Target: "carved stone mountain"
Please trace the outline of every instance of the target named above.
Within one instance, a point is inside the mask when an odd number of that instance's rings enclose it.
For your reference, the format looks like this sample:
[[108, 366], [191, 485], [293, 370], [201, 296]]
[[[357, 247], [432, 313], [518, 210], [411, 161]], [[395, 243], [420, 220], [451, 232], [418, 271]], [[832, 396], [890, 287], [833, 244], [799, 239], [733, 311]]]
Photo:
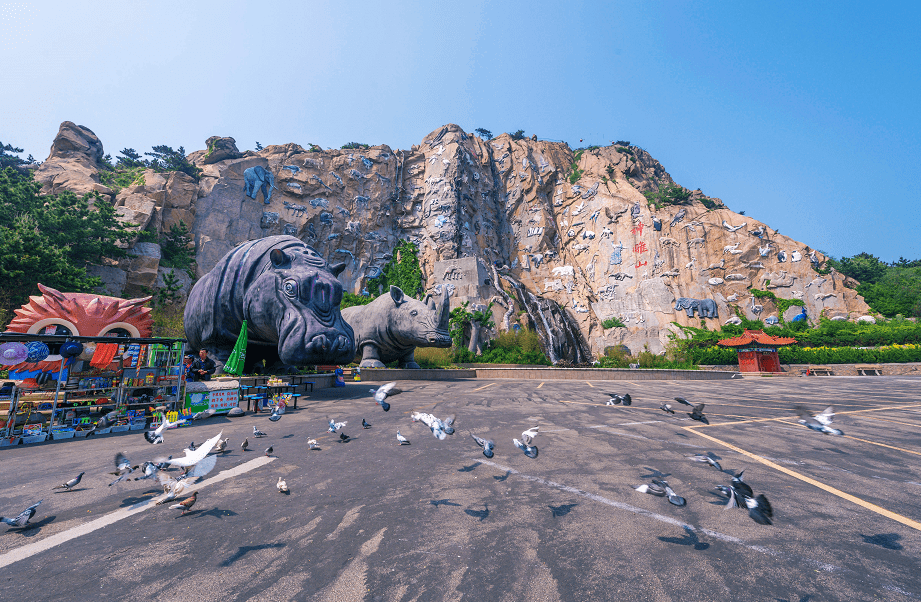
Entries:
[[[204, 172], [197, 186], [180, 178], [181, 189], [152, 181], [118, 194], [122, 205], [146, 216], [160, 231], [180, 217], [195, 235], [198, 276], [210, 270], [223, 255], [245, 240], [291, 233], [315, 248], [331, 263], [348, 262], [340, 277], [346, 290], [359, 293], [387, 262], [399, 238], [417, 243], [427, 293], [453, 286], [452, 307], [469, 300], [474, 306], [495, 302], [493, 313], [499, 330], [530, 320], [546, 344], [553, 339], [561, 359], [583, 362], [585, 354], [599, 355], [606, 347], [625, 344], [633, 351], [663, 351], [675, 323], [700, 326], [699, 306], [711, 310], [710, 302], [676, 310], [679, 300], [713, 300], [718, 317], [703, 318], [711, 329], [737, 314], [764, 319], [778, 312], [772, 300], [755, 298], [748, 289], [770, 290], [779, 298], [802, 299], [811, 320], [824, 315], [855, 319], [869, 309], [840, 273], [821, 275], [812, 267], [824, 263], [823, 255], [749, 217], [732, 212], [721, 201], [692, 190], [672, 205], [650, 203], [642, 193], [663, 191], [674, 183], [664, 168], [643, 149], [623, 144], [574, 153], [566, 144], [501, 135], [487, 142], [450, 123], [432, 132], [410, 150], [394, 150], [384, 144], [361, 150], [307, 150], [294, 143], [239, 153], [232, 138], [209, 137], [208, 151], [197, 151], [189, 156]], [[275, 186], [268, 204], [259, 190], [255, 200], [244, 194], [244, 171], [258, 166], [274, 175]], [[603, 320], [618, 317], [626, 327], [603, 329]], [[131, 195], [141, 195], [154, 205], [130, 201]], [[795, 306], [787, 311], [787, 320], [800, 311]]]

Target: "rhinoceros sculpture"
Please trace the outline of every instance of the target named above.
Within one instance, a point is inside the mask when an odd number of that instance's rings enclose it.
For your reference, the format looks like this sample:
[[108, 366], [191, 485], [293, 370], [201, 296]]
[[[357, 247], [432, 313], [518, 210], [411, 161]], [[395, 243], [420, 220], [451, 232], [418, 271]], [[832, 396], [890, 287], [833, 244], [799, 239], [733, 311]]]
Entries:
[[351, 327], [343, 320], [340, 310], [343, 289], [337, 278], [346, 264], [330, 265], [312, 248], [293, 236], [279, 235], [243, 243], [228, 253], [192, 287], [184, 315], [185, 332], [193, 350], [206, 348], [217, 361], [225, 361], [232, 351], [243, 322], [247, 320], [248, 342], [245, 371], [250, 371], [256, 362], [264, 360], [270, 365], [280, 362], [292, 366], [349, 362], [355, 355], [354, 335]]
[[414, 361], [415, 347], [450, 347], [452, 343], [449, 330], [450, 305], [448, 287], [443, 287], [444, 292], [440, 306], [430, 294], [420, 301], [405, 295], [399, 287], [391, 286], [389, 293], [382, 295], [367, 305], [350, 307], [342, 310], [342, 316], [354, 331], [357, 345], [362, 354], [361, 367], [384, 367], [386, 363], [398, 361], [401, 368], [417, 369], [421, 367]]

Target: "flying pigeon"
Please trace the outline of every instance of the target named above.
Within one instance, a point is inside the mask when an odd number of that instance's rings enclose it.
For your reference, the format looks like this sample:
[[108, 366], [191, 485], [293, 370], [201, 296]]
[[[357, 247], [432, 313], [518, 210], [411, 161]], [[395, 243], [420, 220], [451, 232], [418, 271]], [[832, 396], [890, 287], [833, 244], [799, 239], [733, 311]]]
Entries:
[[492, 458], [494, 456], [494, 452], [495, 444], [493, 440], [489, 440], [481, 438], [475, 435], [471, 434], [471, 436], [476, 443], [483, 449], [483, 455], [488, 458]]
[[227, 451], [227, 444], [230, 438], [226, 438], [220, 440], [212, 451], [215, 453], [223, 453]]
[[530, 446], [533, 440], [539, 432], [539, 426], [534, 426], [522, 432], [522, 440], [526, 446]]
[[118, 452], [115, 457], [115, 462], [116, 470], [110, 474], [116, 475], [119, 477], [108, 485], [111, 486], [127, 478], [127, 475], [133, 472], [139, 467], [137, 466], [132, 467], [132, 466], [123, 452]]
[[309, 448], [309, 450], [318, 450], [321, 448], [318, 444], [316, 439], [308, 439], [307, 443]]
[[397, 430], [396, 436], [398, 441], [400, 445], [409, 445], [411, 444], [409, 440], [401, 434], [399, 430]]
[[699, 462], [706, 463], [712, 466], [718, 470], [722, 471], [722, 467], [714, 458], [709, 455], [701, 454], [696, 454], [693, 456], [689, 456], [688, 458], [694, 461]]
[[43, 500], [40, 501], [29, 507], [13, 518], [4, 517], [0, 516], [0, 522], [4, 523], [13, 527], [25, 527], [35, 514], [37, 507], [41, 504]]
[[[771, 525], [773, 517], [773, 510], [767, 498], [762, 494], [754, 496], [751, 487], [737, 479], [733, 478], [733, 484], [730, 486], [719, 485], [721, 486], [714, 487], [728, 497], [728, 501], [725, 507], [728, 508], [739, 507], [748, 510], [751, 518], [760, 524], [767, 525]], [[740, 484], [745, 486], [740, 488]]]
[[[217, 444], [221, 437], [222, 432], [217, 435], [209, 439], [200, 446], [194, 450], [186, 449], [184, 457], [171, 459], [167, 462], [171, 465], [182, 468], [192, 467], [203, 461]], [[216, 462], [216, 457], [212, 457], [208, 460], [213, 468], [213, 462]], [[200, 474], [196, 476], [204, 476]]]
[[181, 509], [182, 511], [181, 515], [183, 515], [190, 510], [197, 500], [197, 490], [190, 497], [180, 502], [169, 507], [171, 509]]
[[367, 423], [365, 419], [362, 419], [362, 426], [364, 429], [368, 429], [372, 427], [372, 425], [368, 423]]
[[285, 480], [280, 476], [276, 485], [279, 492], [287, 494], [289, 493], [289, 489]]
[[372, 389], [375, 401], [381, 406], [384, 411], [389, 411], [391, 405], [386, 400], [387, 397], [399, 394], [403, 391], [396, 387], [396, 382], [391, 382], [377, 388], [376, 390]]
[[659, 409], [667, 413], [674, 414], [675, 414], [675, 412], [670, 404], [664, 402], [660, 405]]
[[708, 420], [703, 414], [704, 403], [700, 403], [692, 406], [692, 412], [687, 412], [688, 416], [693, 420], [699, 421], [705, 424], [709, 424]]
[[213, 416], [216, 412], [216, 410], [212, 408], [207, 409], [196, 413], [192, 416], [192, 420], [201, 420], [209, 418]]
[[152, 478], [160, 471], [159, 463], [155, 461], [146, 461], [140, 466], [140, 470], [144, 476], [139, 477], [135, 477], [134, 481], [147, 479]]
[[82, 472], [74, 478], [60, 485], [53, 487], [53, 489], [64, 489], [70, 491], [74, 487], [80, 483], [85, 472]]
[[664, 497], [666, 494], [665, 489], [655, 484], [641, 484], [633, 487], [636, 491], [653, 495], [659, 497]]
[[279, 411], [280, 407], [281, 406], [275, 406], [269, 418], [270, 421], [275, 422], [279, 421], [283, 412]]
[[193, 451], [193, 452], [197, 449], [193, 440], [189, 445], [184, 451]]
[[241, 449], [244, 453], [247, 450], [248, 446], [248, 438], [245, 438], [241, 445]]
[[420, 421], [427, 425], [430, 429], [435, 437], [440, 440], [444, 440], [448, 435], [454, 432], [452, 425], [454, 421], [454, 415], [443, 421], [439, 419], [432, 414], [428, 413], [414, 411], [411, 416], [412, 422]]
[[173, 478], [166, 474], [160, 473], [159, 478], [161, 484], [164, 490], [164, 496], [156, 502], [156, 505], [162, 505], [173, 500], [185, 490], [187, 483], [186, 481]]
[[681, 507], [686, 506], [686, 499], [677, 495], [671, 488], [666, 481], [658, 479], [653, 479], [653, 483], [664, 489], [665, 493], [668, 498], [669, 502], [676, 506]]
[[328, 432], [333, 433], [347, 425], [347, 421], [340, 422], [336, 422], [333, 420], [327, 417], [328, 422], [329, 426], [328, 428]]
[[253, 436], [256, 438], [264, 437], [268, 434], [260, 430], [254, 425], [253, 428]]
[[452, 414], [444, 420], [440, 420], [440, 427], [446, 434], [451, 435], [455, 434], [455, 429], [453, 426], [456, 420], [456, 416]]
[[95, 435], [96, 431], [105, 429], [113, 425], [117, 419], [117, 412], [113, 411], [107, 414], [98, 420], [94, 426], [88, 431], [86, 436]]
[[833, 406], [829, 406], [822, 412], [818, 414], [814, 414], [807, 409], [801, 406], [796, 406], [795, 408], [800, 417], [798, 422], [813, 430], [831, 435], [843, 435], [843, 431], [831, 427], [834, 415]]
[[156, 429], [152, 431], [145, 431], [144, 436], [147, 441], [152, 444], [159, 444], [164, 442], [163, 433], [168, 429], [177, 426], [180, 421], [174, 422], [170, 422], [164, 415], [162, 424]]
[[513, 444], [518, 448], [523, 451], [526, 456], [533, 459], [537, 457], [539, 452], [538, 448], [518, 440], [517, 438], [513, 438]]
[[269, 446], [265, 451], [265, 456], [270, 457], [273, 452], [273, 446]]
[[622, 403], [623, 405], [628, 406], [632, 404], [632, 399], [629, 393], [622, 395], [617, 394], [613, 393], [608, 393], [610, 399], [606, 403], [606, 405], [618, 405]]

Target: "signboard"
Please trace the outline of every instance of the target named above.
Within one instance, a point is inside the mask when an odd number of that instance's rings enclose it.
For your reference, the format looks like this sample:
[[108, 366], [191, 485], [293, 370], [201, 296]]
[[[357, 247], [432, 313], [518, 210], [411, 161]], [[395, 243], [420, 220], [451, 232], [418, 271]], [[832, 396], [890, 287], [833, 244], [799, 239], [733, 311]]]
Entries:
[[184, 407], [190, 409], [194, 412], [199, 412], [210, 408], [218, 412], [224, 412], [238, 406], [238, 389], [230, 389], [228, 390], [217, 390], [191, 393], [187, 393]]

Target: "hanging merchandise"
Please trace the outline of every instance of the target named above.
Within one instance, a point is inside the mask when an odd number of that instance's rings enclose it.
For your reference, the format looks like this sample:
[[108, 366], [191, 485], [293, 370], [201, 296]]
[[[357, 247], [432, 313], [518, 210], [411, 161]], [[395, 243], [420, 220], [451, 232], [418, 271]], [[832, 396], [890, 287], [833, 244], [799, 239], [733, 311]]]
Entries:
[[111, 363], [118, 351], [118, 343], [99, 343], [97, 345], [91, 361], [91, 366], [100, 369], [104, 369]]
[[32, 341], [26, 344], [28, 351], [28, 355], [27, 360], [29, 363], [33, 363], [45, 360], [49, 356], [50, 352], [49, 348], [45, 343], [38, 341]]
[[12, 366], [23, 362], [28, 358], [29, 352], [27, 346], [19, 342], [8, 342], [0, 345], [0, 364]]

